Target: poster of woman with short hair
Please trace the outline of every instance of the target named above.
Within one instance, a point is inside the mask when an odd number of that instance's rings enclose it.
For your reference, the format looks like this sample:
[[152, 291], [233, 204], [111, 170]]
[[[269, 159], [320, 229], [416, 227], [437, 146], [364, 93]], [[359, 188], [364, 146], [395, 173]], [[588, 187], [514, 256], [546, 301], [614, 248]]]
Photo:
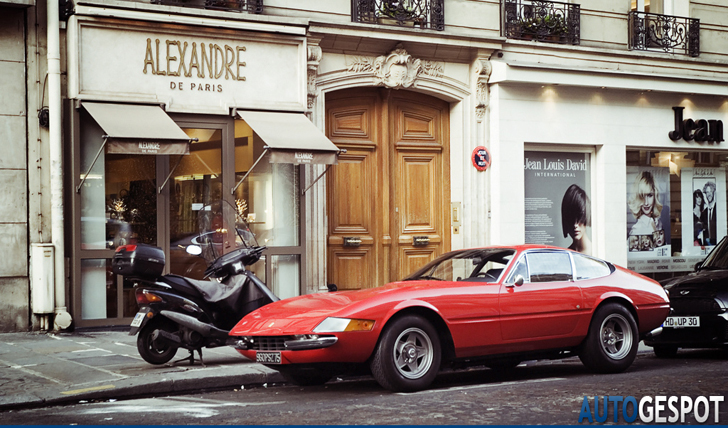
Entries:
[[570, 249], [586, 254], [592, 255], [592, 211], [590, 194], [591, 190], [591, 176], [590, 153], [583, 153], [526, 151], [524, 160], [525, 188], [525, 243], [552, 245]]

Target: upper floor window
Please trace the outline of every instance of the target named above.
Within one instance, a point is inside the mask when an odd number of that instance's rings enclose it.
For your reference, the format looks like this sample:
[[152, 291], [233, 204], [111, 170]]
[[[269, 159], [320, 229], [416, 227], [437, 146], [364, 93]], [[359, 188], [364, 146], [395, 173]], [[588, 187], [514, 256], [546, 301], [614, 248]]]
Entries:
[[660, 51], [667, 53], [685, 54], [694, 57], [700, 56], [700, 20], [678, 15], [688, 15], [689, 7], [685, 0], [632, 0], [628, 19], [629, 37], [629, 48], [633, 50]]

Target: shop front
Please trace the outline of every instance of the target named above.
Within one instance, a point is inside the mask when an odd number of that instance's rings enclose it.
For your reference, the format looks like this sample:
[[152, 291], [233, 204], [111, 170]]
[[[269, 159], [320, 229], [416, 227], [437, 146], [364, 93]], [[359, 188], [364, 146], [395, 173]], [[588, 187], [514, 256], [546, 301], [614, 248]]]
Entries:
[[[656, 279], [681, 275], [691, 271], [727, 233], [728, 218], [726, 214], [728, 149], [724, 140], [723, 125], [728, 119], [728, 99], [724, 85], [707, 82], [645, 80], [627, 75], [573, 76], [550, 77], [545, 83], [543, 70], [516, 69], [505, 64], [497, 64], [494, 68], [491, 90], [493, 103], [499, 107], [491, 116], [492, 154], [501, 161], [493, 165], [493, 217], [492, 240], [496, 242], [522, 242], [560, 246], [604, 258]], [[580, 84], [569, 86], [567, 79]], [[518, 126], [527, 120], [529, 126]]]
[[163, 247], [169, 273], [201, 278], [204, 266], [184, 251], [192, 236], [197, 233], [197, 215], [209, 203], [225, 199], [248, 221], [260, 244], [268, 247], [262, 259], [252, 269], [281, 298], [300, 294], [306, 266], [304, 190], [308, 164], [335, 164], [338, 150], [305, 116], [307, 102], [306, 83], [306, 42], [304, 28], [263, 23], [244, 23], [206, 18], [195, 21], [195, 25], [170, 24], [153, 12], [134, 13], [127, 19], [104, 17], [104, 11], [90, 8], [72, 16], [68, 23], [68, 76], [66, 182], [71, 262], [72, 314], [77, 327], [128, 324], [137, 310], [131, 282], [111, 272], [111, 262], [115, 249], [124, 244], [142, 243]]

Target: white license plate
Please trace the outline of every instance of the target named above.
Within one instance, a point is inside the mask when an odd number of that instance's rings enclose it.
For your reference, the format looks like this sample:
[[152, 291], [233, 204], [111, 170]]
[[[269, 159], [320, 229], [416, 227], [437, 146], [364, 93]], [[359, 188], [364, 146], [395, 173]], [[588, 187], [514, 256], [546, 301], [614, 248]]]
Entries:
[[694, 327], [700, 327], [700, 318], [697, 316], [671, 316], [667, 317], [663, 324], [663, 327], [673, 328]]
[[281, 364], [281, 352], [264, 352], [258, 351], [256, 354], [256, 362], [266, 364]]
[[138, 312], [135, 316], [131, 324], [131, 327], [138, 327], [141, 325], [146, 313], [142, 312]]

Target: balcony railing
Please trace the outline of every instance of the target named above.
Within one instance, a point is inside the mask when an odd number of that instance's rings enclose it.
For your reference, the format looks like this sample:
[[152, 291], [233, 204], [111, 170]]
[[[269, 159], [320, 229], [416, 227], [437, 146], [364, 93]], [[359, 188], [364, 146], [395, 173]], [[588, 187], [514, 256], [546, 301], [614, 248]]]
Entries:
[[635, 50], [658, 51], [683, 54], [696, 58], [700, 53], [700, 23], [699, 19], [680, 17], [651, 13], [632, 11], [629, 15], [629, 48]]
[[577, 45], [580, 43], [580, 5], [551, 1], [529, 0], [504, 0], [503, 27], [505, 36], [512, 39], [527, 40]]
[[187, 7], [238, 12], [244, 12], [256, 14], [262, 13], [263, 5], [263, 0], [149, 0], [153, 4], [157, 4], [173, 6]]
[[444, 30], [444, 0], [352, 0], [352, 22], [369, 23], [407, 27], [413, 27], [424, 29]]

